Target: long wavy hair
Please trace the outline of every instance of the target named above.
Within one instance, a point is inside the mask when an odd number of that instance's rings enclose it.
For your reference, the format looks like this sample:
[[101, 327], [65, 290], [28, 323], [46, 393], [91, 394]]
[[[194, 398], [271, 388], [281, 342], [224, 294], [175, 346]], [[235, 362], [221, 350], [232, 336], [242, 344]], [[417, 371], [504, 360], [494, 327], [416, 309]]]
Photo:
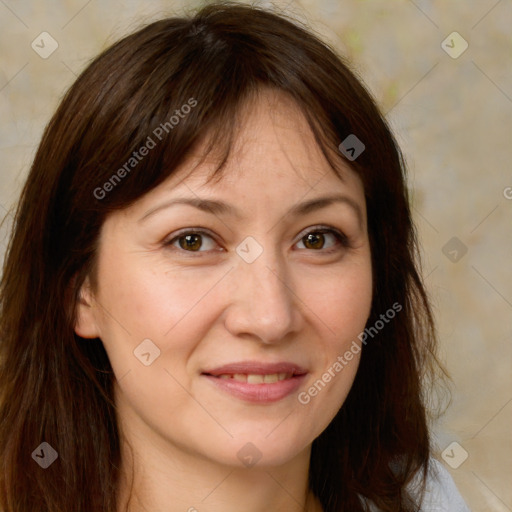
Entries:
[[[262, 88], [273, 88], [289, 95], [303, 112], [322, 150], [334, 171], [342, 160], [361, 176], [366, 196], [374, 285], [369, 327], [397, 301], [404, 309], [363, 348], [359, 369], [347, 399], [327, 429], [312, 444], [309, 484], [326, 512], [363, 512], [371, 501], [383, 512], [419, 510], [418, 501], [407, 489], [415, 474], [424, 480], [431, 451], [423, 382], [441, 374], [435, 355], [435, 332], [429, 303], [419, 275], [418, 251], [405, 182], [405, 167], [398, 147], [374, 100], [346, 62], [305, 27], [281, 14], [243, 5], [222, 3], [209, 5], [189, 16], [167, 18], [150, 24], [112, 45], [90, 63], [66, 94], [46, 128], [21, 195], [3, 268], [0, 302], [0, 509], [4, 512], [117, 512], [117, 492], [120, 475], [120, 440], [113, 394], [113, 372], [101, 340], [84, 340], [74, 333], [77, 300], [84, 278], [94, 272], [99, 231], [108, 213], [127, 207], [168, 178], [193, 150], [208, 142], [208, 150], [219, 151], [219, 174], [235, 138], [234, 122], [245, 100]], [[168, 122], [165, 138], [104, 195], [105, 185], [157, 128]], [[45, 441], [58, 451], [58, 459], [45, 470], [35, 463], [32, 452]], [[337, 147], [352, 133], [365, 144], [365, 151], [352, 162]], [[193, 97], [197, 104], [170, 130], [170, 117]]]

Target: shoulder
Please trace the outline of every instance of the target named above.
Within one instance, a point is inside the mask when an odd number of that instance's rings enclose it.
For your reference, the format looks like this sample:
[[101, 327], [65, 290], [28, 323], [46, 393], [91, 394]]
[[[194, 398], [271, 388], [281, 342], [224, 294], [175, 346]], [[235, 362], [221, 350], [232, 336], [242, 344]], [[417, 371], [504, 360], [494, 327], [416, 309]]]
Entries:
[[425, 495], [421, 507], [421, 512], [471, 512], [459, 492], [450, 474], [441, 462], [431, 457], [429, 467], [429, 471], [426, 483]]
[[[458, 490], [450, 474], [441, 462], [431, 457], [429, 464], [429, 470], [426, 481], [425, 492], [419, 508], [420, 512], [471, 512]], [[421, 479], [418, 474], [413, 480], [409, 486], [409, 492], [413, 495], [419, 495]], [[369, 504], [371, 512], [379, 512], [373, 504]]]

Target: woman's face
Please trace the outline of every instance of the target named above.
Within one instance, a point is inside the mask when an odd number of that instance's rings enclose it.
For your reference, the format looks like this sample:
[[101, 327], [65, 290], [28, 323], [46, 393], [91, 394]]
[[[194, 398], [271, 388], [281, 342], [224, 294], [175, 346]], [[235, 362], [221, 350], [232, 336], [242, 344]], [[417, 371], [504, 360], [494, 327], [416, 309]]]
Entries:
[[354, 380], [360, 357], [360, 334], [370, 313], [372, 280], [364, 191], [359, 177], [346, 166], [339, 180], [323, 157], [306, 122], [295, 105], [281, 94], [266, 93], [247, 113], [221, 180], [204, 183], [218, 162], [191, 158], [177, 173], [128, 208], [111, 214], [103, 224], [98, 251], [97, 286], [94, 295], [85, 284], [75, 332], [84, 337], [101, 337], [116, 376], [116, 400], [123, 429], [155, 446], [229, 465], [276, 465], [300, 456], [331, 421], [345, 399]]

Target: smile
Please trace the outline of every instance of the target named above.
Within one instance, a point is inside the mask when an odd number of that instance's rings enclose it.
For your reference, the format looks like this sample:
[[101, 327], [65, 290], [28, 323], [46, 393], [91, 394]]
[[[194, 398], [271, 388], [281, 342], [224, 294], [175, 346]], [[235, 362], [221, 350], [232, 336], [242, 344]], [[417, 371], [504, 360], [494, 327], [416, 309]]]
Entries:
[[229, 364], [203, 372], [201, 375], [214, 385], [216, 389], [223, 393], [248, 402], [264, 404], [278, 401], [292, 394], [300, 387], [308, 372], [300, 366], [292, 363], [275, 363], [241, 362]]
[[222, 374], [218, 376], [218, 378], [227, 380], [232, 379], [239, 382], [245, 382], [251, 384], [270, 384], [292, 378], [293, 374], [285, 373], [275, 373], [273, 374]]

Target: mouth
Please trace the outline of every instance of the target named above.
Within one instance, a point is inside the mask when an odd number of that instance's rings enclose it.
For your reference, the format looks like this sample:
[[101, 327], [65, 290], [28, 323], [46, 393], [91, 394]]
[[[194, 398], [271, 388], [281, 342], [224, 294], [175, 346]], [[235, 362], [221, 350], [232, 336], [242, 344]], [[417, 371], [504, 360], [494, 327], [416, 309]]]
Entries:
[[222, 374], [217, 376], [217, 378], [227, 380], [234, 380], [238, 382], [245, 382], [249, 384], [271, 384], [292, 378], [295, 375], [288, 373], [274, 373], [272, 374]]
[[205, 377], [222, 392], [246, 401], [256, 403], [268, 403], [280, 400], [297, 390], [309, 372], [300, 366], [293, 363], [282, 362], [278, 363], [241, 362], [226, 365], [205, 371], [201, 375]]

